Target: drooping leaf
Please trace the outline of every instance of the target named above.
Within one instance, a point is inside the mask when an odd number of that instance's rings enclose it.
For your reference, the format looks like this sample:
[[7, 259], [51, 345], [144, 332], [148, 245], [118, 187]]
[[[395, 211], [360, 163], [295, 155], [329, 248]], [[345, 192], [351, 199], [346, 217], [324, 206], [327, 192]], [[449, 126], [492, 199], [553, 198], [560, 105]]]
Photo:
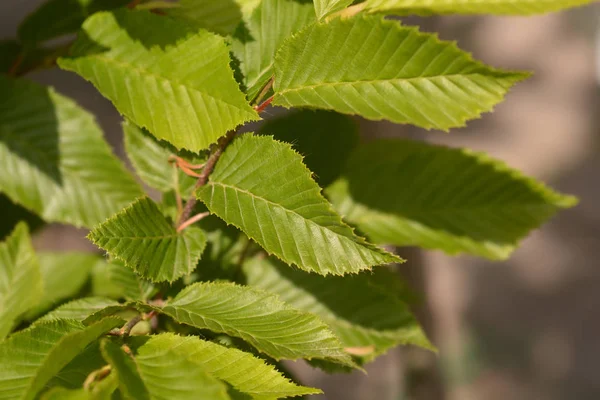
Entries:
[[0, 170], [4, 171], [0, 176], [0, 189], [13, 201], [40, 215], [45, 221], [67, 223], [79, 226], [91, 227], [107, 218], [142, 194], [140, 187], [111, 152], [92, 116], [69, 99], [58, 94], [53, 90], [25, 80], [14, 80], [0, 75]]
[[233, 77], [227, 47], [223, 38], [213, 34], [146, 11], [122, 11], [96, 13], [84, 23], [82, 33], [72, 49], [72, 57], [59, 59], [59, 64], [62, 68], [76, 72], [93, 83], [104, 96], [110, 99], [118, 110], [138, 125], [147, 129], [158, 138], [168, 141], [178, 148], [184, 148], [194, 151], [205, 149], [228, 131], [245, 122], [259, 119], [256, 112], [249, 106]]
[[151, 337], [144, 345], [139, 348], [135, 358], [140, 372], [148, 379], [162, 379], [168, 370], [174, 375], [180, 374], [185, 375], [185, 371], [204, 371], [216, 378], [226, 382], [242, 393], [250, 395], [252, 399], [263, 400], [273, 400], [287, 397], [321, 393], [320, 390], [299, 386], [290, 381], [272, 366], [268, 364], [263, 360], [243, 351], [202, 340], [193, 336], [183, 337], [169, 333]]
[[44, 288], [43, 295], [38, 305], [27, 313], [27, 319], [32, 319], [62, 302], [77, 295], [90, 276], [93, 267], [97, 264], [99, 259], [97, 255], [86, 253], [38, 253], [39, 264]]
[[[160, 143], [147, 131], [138, 127], [130, 121], [126, 121], [123, 125], [125, 146], [128, 156], [140, 177], [149, 186], [163, 192], [167, 192], [179, 188], [182, 196], [186, 197], [190, 195], [191, 191], [197, 180], [197, 179], [190, 176], [175, 168], [174, 164], [170, 162], [170, 157], [176, 155], [175, 149], [170, 149], [162, 143]], [[196, 164], [200, 161], [194, 157], [191, 161]]]
[[227, 283], [197, 283], [189, 286], [159, 310], [181, 323], [242, 338], [261, 351], [276, 359], [324, 359], [352, 366], [349, 355], [343, 351], [338, 340], [325, 324], [315, 316], [292, 308], [281, 301], [275, 295], [259, 290]]
[[28, 46], [34, 46], [42, 42], [77, 32], [86, 18], [96, 12], [104, 10], [108, 10], [124, 6], [128, 4], [131, 0], [49, 0], [44, 3], [32, 13], [23, 20], [18, 29], [18, 36], [20, 40]]
[[375, 242], [406, 246], [414, 245], [430, 249], [440, 249], [450, 254], [467, 253], [493, 259], [506, 259], [525, 235], [537, 228], [561, 209], [574, 206], [577, 201], [574, 197], [561, 195], [532, 179], [483, 154], [461, 149], [454, 149], [406, 140], [381, 140], [360, 148], [349, 160], [345, 176], [326, 191], [338, 211]]
[[206, 244], [206, 239], [202, 231], [195, 227], [190, 227], [179, 233], [162, 214], [155, 203], [150, 199], [145, 197], [138, 200], [94, 229], [88, 236], [91, 241], [143, 277], [155, 282], [168, 281], [173, 281], [192, 272], [201, 256]]
[[441, 14], [488, 14], [511, 15], [528, 15], [546, 13], [593, 3], [596, 0], [479, 0], [475, 1], [471, 0], [430, 0], [426, 1], [418, 0], [366, 0], [364, 4], [364, 9], [368, 12], [378, 12], [390, 14], [394, 13], [403, 15], [408, 14], [418, 14], [422, 15]]
[[286, 115], [269, 120], [260, 127], [259, 134], [273, 135], [275, 139], [291, 143], [296, 151], [304, 156], [303, 161], [313, 174], [314, 179], [321, 187], [325, 187], [331, 183], [340, 176], [347, 159], [359, 141], [359, 133], [357, 124], [349, 117], [330, 111], [298, 110]]
[[[119, 376], [119, 388], [126, 398], [162, 400], [174, 399], [193, 400], [200, 399], [229, 400], [226, 386], [189, 358], [189, 354], [177, 355], [169, 354], [169, 348], [158, 348], [144, 345], [140, 349], [141, 353], [132, 358], [113, 342], [105, 341], [103, 345], [103, 352]], [[155, 340], [163, 335], [149, 339]]]
[[360, 16], [350, 19], [336, 19], [327, 24], [315, 24], [305, 29], [284, 43], [275, 58], [275, 103], [287, 107], [314, 107], [359, 115], [372, 120], [386, 119], [398, 123], [409, 123], [420, 127], [446, 130], [464, 125], [467, 120], [479, 117], [481, 113], [491, 111], [494, 105], [500, 102], [511, 86], [527, 77], [526, 73], [506, 72], [488, 67], [472, 59], [470, 55], [458, 49], [454, 43], [440, 41], [435, 35], [423, 33], [412, 27], [405, 27], [396, 22], [373, 16]]
[[150, 282], [142, 278], [129, 268], [115, 260], [108, 262], [99, 260], [92, 272], [92, 295], [97, 296], [106, 297], [117, 300], [121, 299], [145, 301], [151, 297], [157, 290], [155, 286]]
[[386, 263], [401, 262], [401, 259], [370, 244], [354, 234], [351, 228], [346, 225], [322, 196], [319, 187], [312, 179], [309, 171], [302, 163], [301, 156], [291, 149], [291, 145], [275, 141], [271, 137], [245, 135], [233, 141], [222, 155], [207, 184], [198, 191], [198, 197], [206, 204], [210, 211], [229, 223], [238, 227], [269, 252], [290, 264], [294, 264], [303, 269], [324, 275], [353, 273]]
[[62, 387], [70, 389], [77, 389], [82, 387], [89, 374], [103, 367], [107, 364], [100, 351], [99, 341], [95, 341], [88, 346], [57, 373], [45, 386], [47, 388]]
[[114, 318], [108, 318], [100, 322], [86, 327], [82, 323], [72, 320], [58, 320], [40, 324], [15, 334], [0, 344], [0, 399], [33, 399], [49, 380], [99, 336], [123, 323], [122, 319]]
[[244, 271], [249, 285], [279, 295], [281, 299], [295, 308], [318, 315], [334, 332], [340, 339], [344, 347], [356, 351], [362, 348], [361, 358], [368, 362], [392, 347], [402, 344], [415, 345], [429, 349], [433, 348], [407, 305], [396, 293], [386, 290], [372, 282], [368, 273], [355, 276], [341, 277], [322, 277], [300, 271], [294, 271], [273, 260], [256, 257], [244, 264]]
[[240, 68], [244, 78], [243, 82], [247, 89], [247, 98], [253, 100], [273, 75], [273, 63], [275, 54], [284, 40], [315, 20], [315, 14], [311, 5], [292, 0], [262, 0], [259, 6], [255, 9], [250, 17], [245, 19], [244, 25], [239, 27], [235, 33], [232, 48], [233, 53], [241, 63]]
[[334, 13], [343, 9], [352, 4], [354, 0], [314, 0], [314, 6], [316, 14], [319, 20], [321, 20], [326, 17]]
[[18, 317], [36, 305], [42, 297], [44, 289], [37, 259], [29, 237], [27, 225], [20, 222], [5, 242], [0, 243], [0, 340], [7, 336], [13, 327]]
[[59, 319], [67, 319], [79, 321], [83, 321], [91, 315], [108, 307], [116, 306], [120, 303], [110, 299], [99, 297], [89, 297], [85, 298], [80, 298], [64, 304], [53, 310], [35, 321], [35, 325], [42, 322], [51, 321]]

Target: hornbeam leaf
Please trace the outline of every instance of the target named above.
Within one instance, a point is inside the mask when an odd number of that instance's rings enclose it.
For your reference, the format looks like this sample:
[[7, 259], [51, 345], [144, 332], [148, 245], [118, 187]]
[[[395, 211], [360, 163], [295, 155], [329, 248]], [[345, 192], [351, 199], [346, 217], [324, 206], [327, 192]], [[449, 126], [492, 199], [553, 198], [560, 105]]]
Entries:
[[[172, 354], [169, 348], [159, 348], [143, 345], [139, 350], [143, 353], [137, 355], [133, 358], [127, 355], [118, 345], [111, 341], [105, 340], [102, 345], [103, 353], [119, 376], [119, 388], [126, 398], [133, 398], [143, 400], [167, 400], [172, 399], [193, 400], [200, 399], [229, 400], [226, 385], [214, 377], [196, 362], [190, 358], [191, 354]], [[231, 369], [236, 370], [237, 366], [228, 365]], [[161, 335], [149, 340], [154, 340], [161, 337]]]
[[0, 226], [0, 240], [4, 240], [13, 230], [19, 222], [24, 222], [29, 226], [30, 231], [34, 231], [43, 226], [43, 221], [36, 215], [30, 212], [21, 206], [14, 203], [4, 194], [0, 193], [0, 219], [2, 223]]
[[155, 293], [156, 287], [150, 282], [143, 279], [132, 270], [114, 259], [109, 263], [103, 260], [99, 260], [92, 272], [92, 294], [95, 296], [106, 297], [117, 300], [121, 299], [146, 301]]
[[398, 344], [408, 344], [420, 346], [429, 349], [433, 348], [406, 303], [394, 292], [385, 289], [373, 282], [368, 274], [344, 277], [323, 277], [291, 269], [274, 260], [256, 257], [246, 262], [243, 268], [249, 285], [279, 295], [281, 299], [293, 307], [317, 315], [326, 322], [339, 338], [346, 349], [364, 349], [363, 353], [358, 355], [368, 362]]
[[120, 10], [113, 12], [104, 12], [93, 15], [83, 25], [83, 31], [73, 48], [71, 57], [59, 59], [59, 64], [62, 68], [76, 72], [93, 83], [104, 96], [110, 99], [118, 110], [138, 125], [147, 129], [158, 138], [166, 140], [178, 148], [184, 148], [194, 151], [205, 149], [228, 131], [247, 121], [258, 120], [258, 115], [248, 104], [233, 77], [228, 50], [223, 38], [213, 34], [149, 12]]
[[151, 199], [144, 197], [135, 202], [94, 229], [88, 236], [92, 242], [125, 264], [143, 277], [155, 282], [168, 281], [173, 281], [185, 275], [189, 275], [196, 266], [206, 245], [206, 239], [204, 233], [199, 228], [189, 227], [179, 234], [173, 226], [162, 214], [155, 203]]
[[275, 103], [287, 107], [303, 106], [329, 109], [348, 114], [356, 114], [372, 120], [386, 119], [398, 123], [409, 123], [420, 127], [446, 130], [464, 125], [467, 120], [479, 117], [481, 113], [491, 111], [494, 105], [500, 102], [511, 86], [527, 77], [526, 73], [506, 72], [488, 67], [472, 59], [470, 55], [458, 49], [454, 43], [440, 41], [435, 35], [422, 33], [415, 28], [401, 26], [398, 22], [386, 20], [376, 16], [360, 16], [350, 19], [336, 19], [327, 24], [311, 25], [284, 43], [275, 57]]
[[87, 390], [85, 389], [67, 389], [63, 387], [55, 387], [42, 395], [41, 400], [110, 400], [117, 398], [114, 394], [118, 387], [118, 382], [116, 378], [116, 375], [111, 372], [108, 376], [99, 381], [94, 383], [92, 387]]
[[27, 225], [20, 222], [5, 242], [0, 243], [0, 340], [7, 336], [19, 316], [38, 304], [44, 289], [38, 262], [29, 237]]
[[141, 375], [147, 380], [165, 382], [165, 386], [169, 384], [165, 376], [171, 375], [187, 381], [183, 376], [203, 371], [218, 379], [226, 382], [242, 393], [250, 395], [252, 399], [263, 400], [273, 400], [281, 398], [312, 394], [320, 394], [320, 390], [299, 386], [290, 381], [272, 366], [268, 364], [263, 360], [243, 351], [202, 340], [193, 336], [183, 337], [170, 333], [166, 333], [151, 337], [147, 342], [138, 349], [135, 358], [136, 363]]
[[314, 0], [314, 6], [317, 17], [321, 20], [329, 15], [341, 10], [352, 4], [354, 0]]
[[34, 399], [38, 392], [43, 389], [47, 382], [90, 344], [103, 334], [123, 323], [122, 319], [114, 318], [108, 318], [87, 327], [80, 322], [73, 320], [57, 320], [36, 325], [24, 331], [18, 332], [0, 344], [0, 399]]
[[98, 263], [99, 259], [98, 255], [87, 253], [39, 253], [38, 256], [40, 268], [44, 289], [43, 296], [37, 306], [28, 312], [26, 318], [31, 320], [60, 303], [77, 295], [87, 281], [94, 266]]
[[538, 182], [485, 155], [461, 149], [454, 149], [406, 140], [381, 140], [359, 148], [348, 162], [345, 176], [326, 191], [339, 212], [375, 242], [404, 246], [418, 246], [430, 249], [440, 249], [450, 254], [468, 253], [496, 260], [508, 258], [521, 239], [554, 215], [558, 210], [574, 206], [577, 202], [576, 198], [557, 193]]
[[111, 307], [118, 306], [119, 303], [110, 299], [99, 297], [90, 297], [88, 298], [83, 298], [71, 301], [60, 306], [35, 321], [35, 324], [60, 319], [68, 319], [80, 321], [82, 322], [91, 315], [106, 308]]
[[313, 8], [310, 4], [302, 4], [293, 0], [262, 0], [259, 6], [255, 9], [250, 17], [245, 19], [245, 24], [239, 27], [234, 36], [232, 47], [233, 54], [241, 61], [240, 68], [244, 78], [243, 82], [247, 89], [247, 98], [253, 100], [273, 75], [273, 65], [275, 53], [286, 39], [307, 25], [315, 21], [315, 16]]
[[73, 389], [77, 389], [82, 387], [89, 374], [105, 366], [106, 362], [102, 356], [100, 349], [100, 345], [99, 341], [95, 341], [86, 347], [85, 350], [78, 355], [57, 373], [44, 387], [51, 388], [58, 386]]
[[18, 28], [18, 36], [20, 41], [30, 46], [66, 35], [76, 33], [79, 29], [87, 16], [99, 11], [112, 9], [124, 6], [128, 4], [131, 0], [49, 0], [25, 18]]
[[418, 14], [422, 15], [441, 14], [451, 14], [455, 13], [464, 14], [488, 14], [511, 15], [528, 15], [546, 13], [593, 3], [596, 0], [475, 0], [382, 0], [366, 0], [363, 4], [364, 9], [368, 12], [394, 13], [403, 15], [408, 14]]
[[0, 189], [13, 201], [38, 214], [46, 221], [67, 223], [79, 226], [91, 227], [107, 218], [142, 194], [141, 188], [111, 152], [92, 116], [70, 100], [45, 87], [23, 80], [14, 80], [0, 75], [0, 171]]
[[221, 34], [226, 35], [231, 34], [242, 19], [242, 15], [251, 11], [259, 0], [222, 0], [218, 1], [210, 0], [180, 0], [177, 7], [165, 10], [168, 16], [188, 21], [196, 26]]
[[322, 197], [319, 186], [312, 180], [310, 171], [305, 167], [299, 154], [292, 150], [291, 145], [275, 141], [271, 137], [245, 135], [233, 141], [224, 152], [211, 175], [208, 184], [198, 190], [198, 196], [212, 212], [229, 224], [237, 226], [266, 250], [289, 264], [294, 264], [305, 270], [325, 275], [330, 274], [340, 275], [359, 272], [377, 265], [403, 261], [397, 257], [368, 243], [354, 233], [333, 210], [328, 202]]
[[285, 359], [314, 358], [328, 360], [346, 365], [353, 366], [350, 356], [343, 351], [338, 340], [325, 324], [314, 315], [291, 308], [275, 295], [259, 290], [228, 283], [196, 283], [186, 288], [159, 310], [181, 323], [242, 338], [261, 351], [276, 359]]

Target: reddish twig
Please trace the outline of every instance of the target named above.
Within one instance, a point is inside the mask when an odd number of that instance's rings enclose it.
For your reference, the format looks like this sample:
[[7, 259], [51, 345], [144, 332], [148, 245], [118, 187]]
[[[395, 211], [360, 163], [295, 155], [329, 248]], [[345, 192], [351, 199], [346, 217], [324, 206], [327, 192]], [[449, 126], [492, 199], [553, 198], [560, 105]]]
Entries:
[[270, 105], [274, 98], [274, 96], [272, 96], [266, 100], [261, 104], [257, 106], [254, 107], [254, 109], [258, 112], [256, 113], [260, 113], [262, 112]]
[[210, 214], [209, 212], [205, 212], [196, 215], [190, 218], [186, 221], [181, 224], [177, 229], [177, 233], [182, 231], [189, 226], [199, 221], [204, 218]]

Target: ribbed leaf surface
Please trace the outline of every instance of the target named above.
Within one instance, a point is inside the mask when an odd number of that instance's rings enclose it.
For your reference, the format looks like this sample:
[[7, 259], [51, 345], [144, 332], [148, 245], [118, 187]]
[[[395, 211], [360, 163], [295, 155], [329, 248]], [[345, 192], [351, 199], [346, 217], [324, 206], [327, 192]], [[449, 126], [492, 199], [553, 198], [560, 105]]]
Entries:
[[350, 158], [345, 177], [328, 189], [327, 193], [340, 213], [374, 241], [402, 246], [414, 245], [431, 249], [440, 249], [451, 254], [468, 253], [493, 259], [506, 259], [515, 248], [519, 240], [553, 216], [558, 210], [575, 206], [577, 199], [559, 194], [540, 183], [483, 154], [474, 153], [468, 150], [454, 149], [405, 140], [381, 140], [362, 147]]
[[13, 327], [18, 317], [36, 305], [42, 297], [44, 289], [38, 262], [31, 243], [26, 223], [19, 223], [13, 232], [5, 242], [0, 243], [0, 340], [7, 336]]
[[120, 325], [124, 322], [117, 318], [109, 318], [87, 327], [78, 321], [70, 320], [58, 320], [40, 324], [14, 335], [0, 344], [0, 399], [33, 399], [49, 380], [91, 343], [107, 331]]
[[179, 322], [203, 329], [207, 329], [242, 338], [261, 351], [276, 359], [286, 359], [313, 358], [324, 359], [348, 365], [352, 365], [349, 355], [344, 353], [338, 340], [325, 324], [315, 316], [292, 308], [281, 301], [275, 295], [259, 290], [227, 283], [197, 283], [188, 287], [160, 310], [169, 315]]
[[479, 117], [482, 112], [491, 111], [494, 105], [500, 102], [511, 86], [525, 78], [528, 74], [499, 71], [473, 60], [470, 55], [458, 49], [454, 43], [440, 41], [435, 35], [422, 33], [411, 27], [403, 27], [399, 23], [373, 16], [359, 17], [349, 19], [336, 19], [327, 24], [312, 25], [284, 43], [275, 59], [275, 103], [287, 107], [306, 106], [333, 110], [344, 113], [360, 115], [371, 120], [385, 119], [398, 123], [409, 123], [420, 127], [446, 130], [464, 125], [467, 120]]
[[224, 35], [231, 34], [242, 19], [242, 7], [243, 3], [249, 3], [249, 0], [222, 0], [218, 1], [210, 0], [181, 0], [177, 3], [178, 7], [167, 10], [167, 15], [175, 18], [182, 19], [199, 27]]
[[186, 370], [195, 371], [204, 371], [216, 378], [224, 381], [231, 385], [237, 390], [259, 400], [273, 400], [287, 397], [321, 393], [319, 390], [295, 385], [263, 360], [243, 351], [202, 340], [194, 336], [182, 337], [169, 333], [153, 336], [147, 343], [140, 347], [135, 358], [140, 371], [148, 378], [162, 380], [166, 371], [171, 371], [171, 375], [184, 374]]
[[[191, 190], [198, 180], [184, 173], [173, 164], [169, 162], [169, 158], [177, 153], [174, 149], [170, 149], [163, 143], [158, 142], [150, 133], [145, 130], [138, 127], [130, 121], [126, 121], [123, 125], [124, 135], [124, 141], [127, 154], [133, 165], [137, 173], [147, 185], [162, 192], [167, 192], [175, 189], [179, 186], [182, 196], [187, 197], [191, 194]], [[193, 163], [198, 164], [200, 162], [194, 158]]]
[[431, 15], [429, 14], [450, 14], [454, 13], [467, 14], [488, 14], [511, 15], [528, 15], [545, 13], [588, 4], [595, 2], [595, 0], [366, 0], [364, 4], [366, 10], [372, 12]]
[[352, 4], [354, 0], [314, 0], [314, 6], [317, 17], [321, 20], [329, 15], [341, 10]]
[[18, 36], [21, 41], [29, 45], [35, 45], [41, 42], [77, 32], [87, 16], [99, 11], [114, 9], [128, 4], [131, 0], [50, 0], [45, 2], [36, 10], [25, 18], [18, 28]]
[[88, 236], [93, 243], [124, 263], [142, 276], [155, 282], [168, 281], [173, 281], [192, 272], [201, 256], [206, 244], [206, 239], [200, 228], [190, 227], [179, 233], [162, 214], [155, 203], [151, 199], [144, 197], [135, 202], [94, 229]]
[[59, 386], [71, 389], [78, 389], [82, 387], [89, 374], [103, 367], [107, 364], [100, 352], [100, 345], [98, 340], [89, 345], [54, 376], [44, 387], [49, 388]]
[[72, 57], [59, 60], [59, 64], [62, 68], [76, 72], [94, 84], [102, 94], [111, 100], [119, 111], [138, 125], [146, 128], [159, 139], [167, 140], [178, 148], [184, 148], [196, 151], [206, 148], [228, 131], [247, 121], [259, 119], [256, 112], [249, 106], [233, 77], [228, 50], [223, 38], [168, 18], [146, 12], [121, 11], [96, 13], [84, 23], [82, 32], [72, 51]]
[[62, 302], [77, 295], [89, 278], [92, 268], [98, 263], [99, 259], [98, 255], [87, 253], [39, 253], [38, 256], [41, 274], [44, 288], [43, 295], [38, 305], [33, 309], [28, 312], [26, 317], [29, 319], [33, 318], [52, 308]]
[[244, 271], [249, 285], [262, 289], [268, 292], [278, 294], [283, 301], [298, 309], [318, 315], [323, 321], [327, 323], [340, 339], [345, 348], [362, 349], [364, 360], [372, 360], [376, 356], [399, 344], [411, 344], [429, 349], [433, 348], [406, 303], [399, 298], [397, 293], [387, 290], [373, 282], [368, 274], [344, 277], [322, 277], [300, 271], [295, 271], [274, 260], [255, 258], [244, 264]]
[[0, 171], [0, 190], [15, 202], [37, 213], [46, 221], [67, 223], [79, 226], [90, 227], [102, 221], [132, 201], [142, 193], [133, 178], [111, 152], [92, 116], [69, 99], [57, 94], [52, 90], [24, 80], [14, 80], [0, 75]]
[[310, 4], [302, 4], [293, 0], [262, 0], [259, 6], [255, 9], [250, 17], [245, 19], [245, 24], [236, 31], [232, 47], [233, 54], [241, 61], [240, 69], [244, 76], [243, 82], [247, 89], [247, 95], [249, 99], [254, 99], [273, 75], [273, 63], [275, 54], [285, 39], [289, 37], [307, 25], [315, 21], [315, 16], [313, 8]]
[[369, 244], [354, 234], [351, 228], [345, 224], [322, 196], [318, 185], [312, 180], [310, 171], [303, 165], [301, 156], [294, 151], [289, 144], [275, 141], [270, 137], [245, 135], [233, 141], [221, 157], [210, 177], [209, 183], [198, 191], [199, 198], [206, 203], [209, 210], [227, 222], [238, 227], [268, 251], [286, 262], [323, 275], [353, 273], [386, 263], [401, 262], [399, 258]]
[[119, 262], [114, 260], [109, 263], [99, 260], [92, 273], [92, 292], [94, 296], [100, 296], [118, 300], [121, 299], [145, 301], [155, 293], [156, 289], [153, 283], [143, 279], [129, 268]]
[[119, 303], [110, 299], [99, 297], [87, 297], [71, 301], [60, 306], [35, 321], [35, 324], [60, 319], [67, 319], [79, 321], [83, 321], [91, 315], [108, 307], [118, 306]]

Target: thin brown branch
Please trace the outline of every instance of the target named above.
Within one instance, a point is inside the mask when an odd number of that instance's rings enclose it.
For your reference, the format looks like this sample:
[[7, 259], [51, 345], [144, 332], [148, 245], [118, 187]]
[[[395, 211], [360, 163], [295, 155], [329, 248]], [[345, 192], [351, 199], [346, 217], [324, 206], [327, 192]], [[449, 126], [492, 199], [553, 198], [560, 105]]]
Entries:
[[140, 314], [130, 320], [121, 328], [120, 332], [121, 336], [126, 337], [128, 337], [131, 332], [131, 331], [135, 326], [136, 325], [144, 319], [144, 317]]
[[272, 96], [266, 100], [261, 104], [253, 108], [259, 113], [263, 112], [267, 107], [269, 105], [270, 105], [274, 98], [274, 96]]
[[188, 220], [197, 202], [195, 192], [201, 187], [207, 184], [208, 178], [227, 145], [232, 141], [236, 134], [237, 130], [232, 130], [224, 136], [220, 138], [214, 150], [205, 164], [193, 190], [190, 198], [187, 202], [181, 214], [177, 225], [180, 227]]
[[177, 233], [182, 231], [189, 226], [199, 221], [204, 218], [211, 214], [208, 212], [203, 212], [205, 213], [200, 213], [190, 218], [186, 221], [181, 224], [177, 229]]

